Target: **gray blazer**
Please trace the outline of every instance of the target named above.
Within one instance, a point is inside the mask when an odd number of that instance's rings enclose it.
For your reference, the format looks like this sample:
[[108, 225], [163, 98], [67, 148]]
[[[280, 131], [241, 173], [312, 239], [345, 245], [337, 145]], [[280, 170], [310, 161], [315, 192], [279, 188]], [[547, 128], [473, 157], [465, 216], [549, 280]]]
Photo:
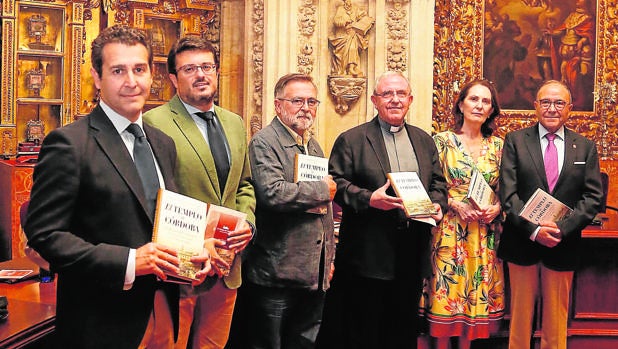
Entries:
[[[288, 287], [314, 290], [319, 289], [326, 290], [329, 286], [328, 278], [318, 279], [321, 267], [327, 276], [334, 258], [335, 248], [333, 222], [328, 186], [322, 181], [305, 181], [294, 183], [294, 157], [300, 150], [292, 136], [279, 120], [275, 118], [270, 125], [257, 132], [249, 144], [249, 154], [257, 201], [256, 215], [257, 235], [253, 243], [248, 249], [244, 265], [245, 277], [253, 283], [270, 287]], [[325, 157], [317, 141], [312, 138], [307, 145], [308, 155]], [[307, 213], [306, 209], [327, 204], [328, 210], [326, 215]], [[320, 266], [321, 253], [324, 249], [324, 257]]]

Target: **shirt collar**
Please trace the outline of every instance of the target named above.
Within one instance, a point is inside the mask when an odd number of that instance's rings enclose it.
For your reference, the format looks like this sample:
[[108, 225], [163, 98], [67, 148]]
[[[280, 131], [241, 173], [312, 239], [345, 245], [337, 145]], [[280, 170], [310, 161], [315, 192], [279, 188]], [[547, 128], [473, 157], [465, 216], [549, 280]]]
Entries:
[[[98, 102], [100, 106], [103, 110], [108, 118], [112, 123], [114, 127], [120, 135], [132, 122], [116, 112], [102, 100]], [[138, 119], [134, 123], [138, 124], [143, 130], [142, 112], [140, 112]]]
[[398, 126], [394, 126], [386, 122], [380, 118], [378, 118], [379, 123], [382, 129], [390, 133], [397, 133], [404, 129], [405, 122]]
[[[181, 102], [184, 106], [189, 114], [192, 116], [199, 112], [205, 112], [183, 101], [182, 98], [181, 99], [179, 95], [179, 98]], [[209, 110], [205, 110], [208, 111], [212, 111], [214, 114], [214, 103]]]
[[305, 133], [301, 136], [283, 122], [279, 116], [277, 116], [277, 118], [287, 131], [288, 131], [295, 141], [297, 145], [306, 148], [307, 145], [310, 138], [309, 131], [305, 131]]
[[[566, 139], [565, 138], [564, 136], [565, 132], [565, 129], [563, 124], [555, 133], [555, 135], [562, 140]], [[544, 138], [546, 134], [551, 133], [539, 123], [539, 135], [540, 139], [543, 139]]]

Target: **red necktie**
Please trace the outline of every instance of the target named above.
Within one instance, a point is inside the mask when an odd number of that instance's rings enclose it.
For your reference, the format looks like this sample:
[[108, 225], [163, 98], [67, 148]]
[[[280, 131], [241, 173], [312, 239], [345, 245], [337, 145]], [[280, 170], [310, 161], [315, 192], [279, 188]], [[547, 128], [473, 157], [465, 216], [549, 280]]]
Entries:
[[557, 149], [554, 143], [556, 136], [554, 133], [549, 133], [545, 135], [548, 141], [544, 157], [544, 163], [547, 181], [549, 186], [549, 191], [552, 192], [554, 188], [558, 178], [559, 173], [558, 170], [558, 158]]

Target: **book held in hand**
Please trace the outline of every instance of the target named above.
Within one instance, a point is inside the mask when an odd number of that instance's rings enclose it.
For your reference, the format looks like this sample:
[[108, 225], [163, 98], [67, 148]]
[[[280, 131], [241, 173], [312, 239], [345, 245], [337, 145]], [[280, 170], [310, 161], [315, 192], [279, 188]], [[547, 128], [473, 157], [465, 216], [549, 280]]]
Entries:
[[573, 210], [546, 192], [539, 188], [538, 188], [528, 200], [518, 215], [534, 224], [538, 224], [543, 221], [549, 221], [556, 222], [569, 215]]
[[486, 181], [480, 171], [479, 172], [477, 169], [473, 170], [468, 190], [467, 197], [469, 201], [477, 210], [481, 210], [486, 208], [496, 202], [497, 198], [494, 191]]
[[[220, 240], [226, 241], [226, 246], [222, 247], [216, 247], [216, 250], [220, 257], [226, 261], [231, 266], [233, 263], [235, 256], [235, 251], [229, 249], [227, 244], [228, 234], [232, 231], [236, 230], [246, 219], [246, 214], [229, 208], [210, 204], [208, 209], [208, 213], [206, 219], [207, 223], [205, 237], [209, 238], [213, 237]], [[219, 266], [225, 276], [229, 275], [230, 269]]]
[[[328, 174], [328, 159], [326, 158], [302, 154], [295, 154], [294, 171], [294, 182], [305, 181], [319, 181], [325, 178]], [[306, 210], [309, 213], [326, 215], [328, 209], [326, 205], [323, 205]]]
[[426, 218], [438, 213], [426, 191], [416, 172], [392, 172], [387, 174], [387, 176], [398, 197], [400, 197], [403, 201], [405, 213], [409, 218]]
[[167, 281], [187, 284], [196, 279], [195, 274], [202, 269], [202, 264], [190, 262], [190, 258], [202, 253], [204, 246], [204, 242], [208, 204], [196, 199], [164, 189], [159, 189], [155, 217], [152, 241], [176, 249], [178, 253], [180, 273], [168, 273]]

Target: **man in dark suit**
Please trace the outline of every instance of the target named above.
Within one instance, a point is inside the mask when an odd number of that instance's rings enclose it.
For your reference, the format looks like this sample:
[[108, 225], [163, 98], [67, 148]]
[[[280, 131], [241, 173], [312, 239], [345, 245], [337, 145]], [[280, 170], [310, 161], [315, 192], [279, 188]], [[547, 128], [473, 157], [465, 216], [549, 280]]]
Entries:
[[[25, 229], [30, 244], [51, 266], [52, 271], [58, 273], [56, 319], [57, 346], [61, 348], [172, 348], [178, 323], [178, 286], [162, 283], [156, 279], [166, 280], [165, 271], [178, 272], [177, 251], [152, 242], [154, 206], [158, 187], [176, 191], [173, 176], [176, 154], [173, 141], [161, 132], [142, 123], [141, 110], [149, 94], [152, 80], [151, 69], [153, 57], [147, 35], [141, 30], [119, 26], [104, 29], [92, 43], [92, 73], [96, 87], [100, 90], [101, 101], [91, 114], [67, 126], [54, 130], [44, 140], [35, 172]], [[149, 177], [138, 167], [138, 142], [149, 157], [152, 165]], [[205, 279], [211, 263], [205, 263], [206, 267], [197, 274], [201, 282]], [[193, 262], [208, 262], [207, 253], [192, 258]], [[147, 178], [155, 182], [146, 186]]]
[[[593, 142], [564, 127], [572, 107], [570, 90], [562, 82], [550, 80], [544, 83], [538, 91], [534, 102], [538, 124], [506, 135], [503, 151], [499, 188], [502, 205], [506, 213], [506, 219], [497, 255], [508, 263], [511, 293], [511, 315], [509, 345], [512, 349], [529, 348], [532, 334], [532, 321], [535, 300], [538, 294], [543, 299], [541, 349], [566, 348], [567, 319], [572, 278], [578, 262], [581, 230], [589, 224], [599, 210], [602, 197], [602, 188], [597, 151]], [[530, 223], [519, 216], [521, 209], [538, 187], [542, 189], [574, 210], [569, 216], [557, 222], [543, 222], [539, 225]]]
[[[406, 218], [403, 212], [402, 200], [394, 195], [386, 176], [390, 172], [416, 171], [439, 213], [432, 218], [438, 221], [447, 207], [446, 183], [442, 173], [435, 144], [430, 136], [419, 128], [406, 124], [405, 119], [412, 97], [409, 83], [401, 73], [387, 72], [378, 78], [371, 100], [378, 111], [377, 117], [340, 135], [334, 144], [329, 163], [329, 171], [338, 185], [335, 200], [343, 209], [332, 287], [327, 293], [341, 296], [341, 334], [336, 335], [344, 342], [337, 345], [320, 340], [325, 346], [348, 348], [416, 348], [417, 312], [422, 286], [422, 270], [428, 271], [429, 262], [431, 225]], [[325, 308], [324, 326], [331, 326], [330, 310]], [[327, 300], [327, 307], [335, 302]]]

